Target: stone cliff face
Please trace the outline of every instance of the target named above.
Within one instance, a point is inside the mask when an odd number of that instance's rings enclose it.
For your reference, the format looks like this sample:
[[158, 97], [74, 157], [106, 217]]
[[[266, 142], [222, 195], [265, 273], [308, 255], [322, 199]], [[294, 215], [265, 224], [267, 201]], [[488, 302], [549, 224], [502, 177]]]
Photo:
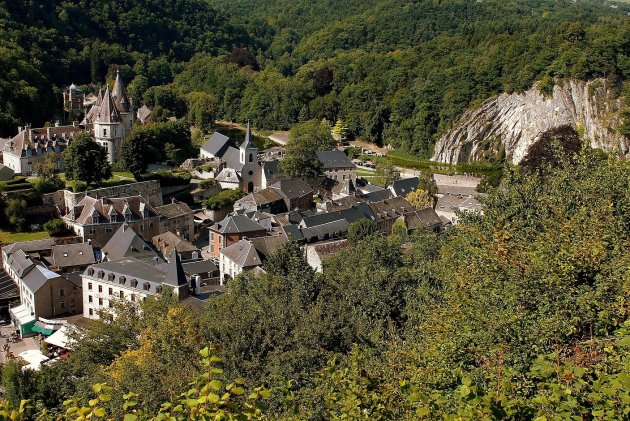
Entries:
[[614, 97], [605, 80], [598, 79], [589, 82], [574, 80], [558, 81], [554, 87], [552, 95], [543, 96], [535, 86], [526, 92], [509, 94], [505, 93], [486, 101], [478, 108], [469, 110], [457, 121], [453, 128], [438, 140], [432, 160], [449, 163], [470, 162], [496, 157], [504, 150], [506, 157], [516, 164], [522, 160], [530, 147], [545, 131], [564, 125], [569, 125], [579, 130], [583, 130], [584, 137], [590, 141], [592, 147], [617, 151], [624, 156], [630, 153], [630, 140], [619, 133], [617, 129], [622, 122], [618, 114], [622, 100]]

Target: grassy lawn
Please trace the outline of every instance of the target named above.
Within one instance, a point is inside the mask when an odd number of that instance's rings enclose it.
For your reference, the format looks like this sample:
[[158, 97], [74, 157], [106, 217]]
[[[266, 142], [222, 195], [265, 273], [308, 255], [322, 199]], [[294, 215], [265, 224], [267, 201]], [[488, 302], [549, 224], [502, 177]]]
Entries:
[[36, 240], [45, 238], [49, 237], [48, 233], [45, 230], [29, 232], [12, 232], [8, 231], [0, 230], [0, 244], [9, 244], [17, 242], [26, 241]]
[[127, 178], [134, 179], [134, 175], [129, 172], [114, 172], [114, 177], [123, 178]]

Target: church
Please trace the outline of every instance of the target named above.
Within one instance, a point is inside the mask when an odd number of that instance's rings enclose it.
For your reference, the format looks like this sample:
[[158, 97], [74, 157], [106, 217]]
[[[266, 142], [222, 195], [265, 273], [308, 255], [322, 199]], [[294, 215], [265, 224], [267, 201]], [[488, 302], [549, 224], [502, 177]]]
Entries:
[[92, 125], [93, 129], [92, 131], [95, 141], [106, 149], [108, 154], [108, 161], [111, 163], [117, 162], [120, 157], [122, 143], [130, 133], [132, 128], [134, 115], [133, 110], [133, 105], [127, 94], [118, 70], [112, 91], [108, 85], [104, 91], [101, 89], [94, 105], [90, 108], [81, 124], [87, 126]]
[[200, 147], [200, 157], [206, 159], [217, 159], [221, 161], [221, 169], [215, 179], [223, 188], [235, 189], [239, 188], [248, 193], [263, 189], [275, 181], [278, 174], [277, 162], [260, 162], [258, 158], [258, 149], [254, 143], [248, 121], [244, 140], [238, 149], [231, 145], [228, 137], [216, 132]]

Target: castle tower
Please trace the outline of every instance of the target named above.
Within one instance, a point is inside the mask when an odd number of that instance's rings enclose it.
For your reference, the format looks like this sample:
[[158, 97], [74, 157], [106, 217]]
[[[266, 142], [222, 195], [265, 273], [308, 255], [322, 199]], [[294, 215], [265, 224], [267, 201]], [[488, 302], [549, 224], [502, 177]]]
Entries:
[[108, 86], [101, 98], [101, 102], [94, 120], [94, 135], [96, 142], [107, 150], [108, 156], [108, 161], [111, 163], [116, 162], [119, 155], [122, 142], [126, 135], [127, 131], [120, 112], [119, 112]]
[[126, 89], [121, 79], [118, 69], [112, 92], [112, 96], [116, 107], [121, 116], [124, 126], [126, 132], [124, 138], [131, 132], [133, 121], [133, 105], [131, 101], [127, 96]]

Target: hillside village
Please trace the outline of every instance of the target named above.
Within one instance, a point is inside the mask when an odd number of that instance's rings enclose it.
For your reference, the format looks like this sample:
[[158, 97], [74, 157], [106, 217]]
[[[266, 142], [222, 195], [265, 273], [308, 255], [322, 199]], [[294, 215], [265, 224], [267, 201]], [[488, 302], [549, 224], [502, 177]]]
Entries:
[[[312, 269], [321, 272], [326, 260], [349, 244], [348, 236], [352, 226], [369, 220], [380, 235], [389, 236], [398, 224], [406, 235], [418, 230], [441, 231], [456, 222], [456, 211], [481, 210], [473, 188], [479, 180], [469, 176], [443, 176], [434, 205], [417, 208], [406, 198], [419, 188], [419, 177], [394, 177], [389, 185], [377, 186], [356, 172], [371, 165], [347, 156], [343, 147], [315, 152], [322, 172], [316, 178], [291, 178], [279, 169], [286, 148], [277, 145], [259, 151], [249, 121], [240, 145], [218, 131], [206, 137], [196, 155], [186, 160], [180, 170], [190, 173], [189, 179], [176, 188], [161, 185], [160, 178], [141, 181], [130, 179], [117, 185], [76, 192], [65, 188], [42, 195], [43, 205], [25, 211], [41, 225], [54, 218], [64, 222], [66, 235], [2, 245], [2, 270], [0, 281], [2, 317], [10, 322], [12, 343], [6, 342], [3, 358], [20, 355], [34, 366], [71, 351], [69, 333], [86, 327], [86, 321], [114, 311], [116, 302], [137, 302], [170, 290], [181, 302], [197, 307], [225, 290], [227, 283], [244, 271], [265, 272], [265, 261], [288, 241], [298, 243]], [[64, 93], [64, 103], [72, 116], [84, 114], [83, 120], [41, 128], [19, 127], [16, 136], [3, 141], [0, 169], [4, 183], [15, 177], [38, 177], [38, 164], [46, 160], [54, 162], [54, 172], [64, 172], [64, 153], [78, 133], [86, 133], [105, 151], [109, 164], [120, 162], [122, 145], [136, 125], [151, 125], [151, 111], [146, 105], [136, 109], [118, 72], [112, 88], [99, 89], [97, 94], [86, 95], [73, 84]], [[232, 190], [236, 196], [220, 207], [204, 207], [205, 200], [224, 195]], [[40, 348], [34, 338], [50, 345], [48, 354], [34, 356]], [[191, 192], [188, 202], [176, 199], [183, 192]], [[3, 192], [6, 197], [18, 194], [19, 190]], [[466, 184], [457, 186], [458, 177]]]

